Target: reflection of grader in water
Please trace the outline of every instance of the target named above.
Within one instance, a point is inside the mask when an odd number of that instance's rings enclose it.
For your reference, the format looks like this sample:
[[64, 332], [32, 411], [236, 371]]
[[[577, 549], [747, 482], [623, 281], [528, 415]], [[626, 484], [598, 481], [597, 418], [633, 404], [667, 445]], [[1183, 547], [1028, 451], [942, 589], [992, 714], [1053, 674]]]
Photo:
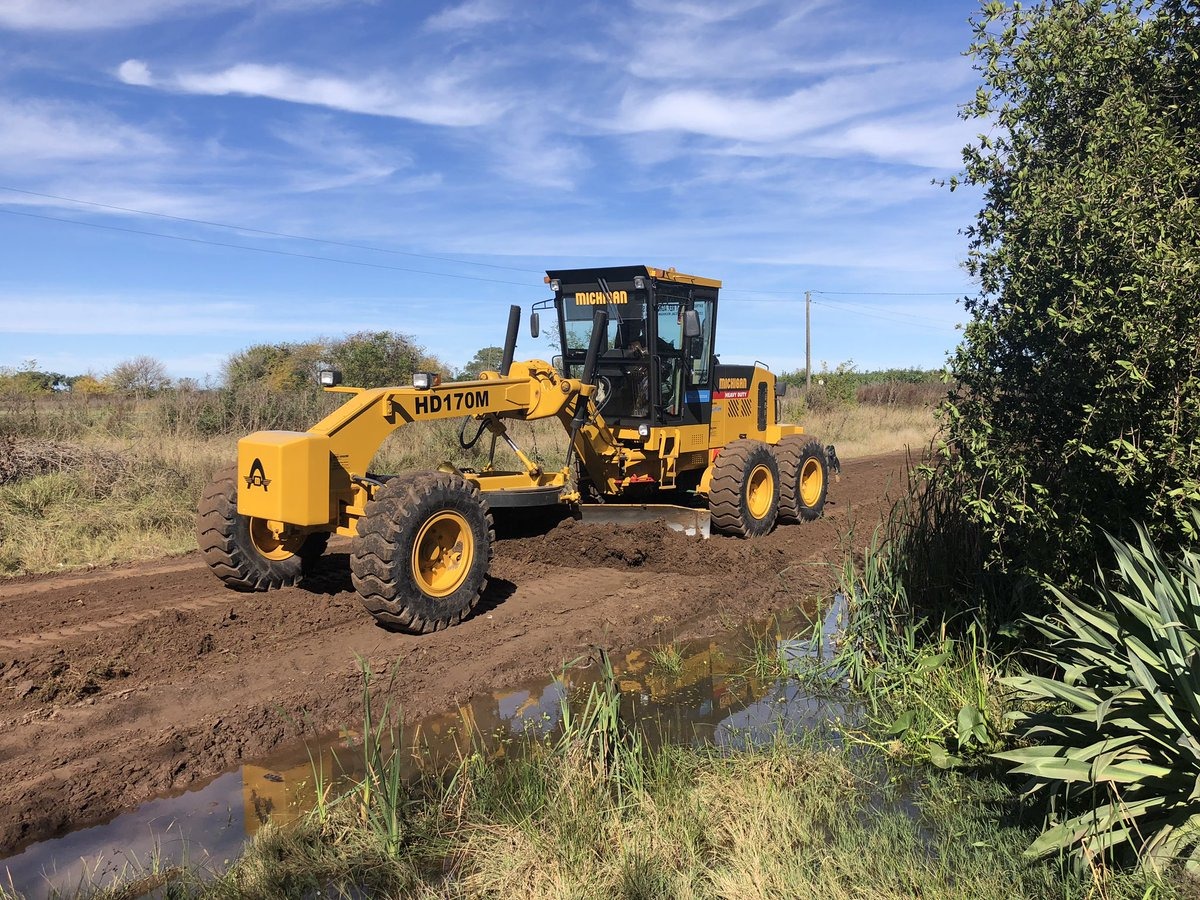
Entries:
[[[666, 741], [717, 742], [717, 732], [728, 725], [732, 715], [770, 694], [777, 682], [753, 675], [743, 637], [730, 636], [720, 640], [698, 641], [683, 647], [681, 673], [671, 676], [654, 670], [649, 652], [637, 648], [613, 663], [618, 687], [629, 700], [628, 712], [638, 717], [652, 746]], [[560, 723], [563, 696], [587, 689], [598, 677], [598, 667], [572, 668], [540, 685], [480, 696], [454, 710], [425, 719], [413, 728], [403, 764], [406, 781], [443, 768], [478, 750], [492, 760], [504, 757], [516, 735], [548, 736]], [[269, 820], [277, 824], [290, 824], [316, 805], [317, 798], [312, 766], [319, 761], [324, 784], [333, 784], [332, 792], [363, 776], [361, 734], [343, 731], [339, 736], [311, 749], [312, 763], [306, 752], [279, 759], [273, 768], [249, 763], [242, 768], [244, 823], [248, 837]]]

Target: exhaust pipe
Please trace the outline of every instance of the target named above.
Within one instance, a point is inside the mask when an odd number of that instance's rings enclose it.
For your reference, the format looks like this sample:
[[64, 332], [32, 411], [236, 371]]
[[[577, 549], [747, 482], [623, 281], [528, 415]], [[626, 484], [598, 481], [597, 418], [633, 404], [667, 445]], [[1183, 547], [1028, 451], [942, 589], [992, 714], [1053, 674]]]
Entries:
[[[585, 359], [584, 368], [581, 380], [585, 383], [594, 385], [601, 351], [602, 344], [607, 342], [607, 334], [608, 314], [606, 310], [596, 309], [593, 318], [593, 328], [587, 353]], [[572, 426], [572, 439], [587, 418], [587, 402], [581, 397], [577, 402], [576, 410]]]
[[513, 304], [510, 308], [507, 332], [500, 369], [500, 373], [504, 378], [508, 376], [514, 357], [520, 324], [521, 307]]

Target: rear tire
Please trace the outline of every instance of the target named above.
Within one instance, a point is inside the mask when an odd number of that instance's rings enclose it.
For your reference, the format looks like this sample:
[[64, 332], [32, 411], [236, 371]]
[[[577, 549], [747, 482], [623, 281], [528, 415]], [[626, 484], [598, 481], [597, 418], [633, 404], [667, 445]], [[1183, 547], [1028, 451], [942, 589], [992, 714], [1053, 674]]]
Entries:
[[352, 582], [367, 610], [385, 627], [412, 633], [427, 633], [457, 624], [475, 607], [486, 584], [495, 535], [492, 514], [478, 487], [457, 474], [422, 472], [394, 477], [369, 502], [359, 524], [351, 555]]
[[715, 463], [709, 491], [710, 529], [715, 533], [743, 537], [758, 537], [769, 533], [775, 525], [779, 506], [780, 479], [778, 466], [769, 446], [760, 441], [743, 439], [731, 442], [724, 447]]
[[828, 464], [824, 448], [817, 440], [801, 435], [790, 435], [784, 437], [774, 448], [780, 474], [780, 488], [779, 521], [783, 523], [795, 523], [803, 521], [812, 521], [822, 516], [828, 489]]
[[310, 572], [317, 559], [323, 554], [329, 539], [327, 532], [285, 534], [282, 540], [275, 538], [267, 528], [265, 521], [244, 516], [237, 512], [238, 471], [235, 465], [218, 472], [205, 490], [199, 505], [196, 526], [197, 544], [214, 574], [229, 588], [244, 591], [261, 591], [294, 585]]

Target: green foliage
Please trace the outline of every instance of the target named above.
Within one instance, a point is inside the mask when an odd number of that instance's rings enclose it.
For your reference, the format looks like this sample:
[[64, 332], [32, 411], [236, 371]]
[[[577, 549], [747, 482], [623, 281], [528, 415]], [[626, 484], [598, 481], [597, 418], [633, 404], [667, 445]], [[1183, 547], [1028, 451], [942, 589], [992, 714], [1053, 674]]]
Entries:
[[489, 346], [479, 349], [469, 361], [459, 371], [457, 378], [461, 380], [469, 380], [477, 378], [480, 372], [487, 370], [498, 371], [503, 355], [503, 348], [498, 346]]
[[424, 350], [406, 336], [388, 331], [375, 332], [359, 332], [328, 343], [325, 349], [326, 361], [342, 371], [346, 384], [361, 387], [381, 387], [410, 384], [413, 371], [419, 370], [425, 357]]
[[253, 385], [264, 386], [276, 391], [303, 389], [311, 389], [315, 385], [317, 365], [321, 358], [323, 347], [317, 342], [301, 343], [258, 344], [234, 354], [227, 359], [223, 368], [223, 381], [225, 386], [233, 390]]
[[[1020, 731], [1034, 745], [996, 755], [1017, 765], [1012, 771], [1030, 776], [1029, 791], [1047, 796], [1052, 805], [1047, 829], [1028, 850], [1033, 856], [1067, 852], [1085, 864], [1134, 855], [1155, 863], [1200, 859], [1200, 663], [1200, 554], [1191, 549], [1173, 557], [1154, 544], [1147, 529], [1139, 527], [1137, 545], [1109, 538], [1118, 565], [1110, 575], [1101, 577], [1092, 603], [1055, 590], [1059, 614], [1041, 619], [1037, 625], [1051, 645], [1038, 655], [1059, 670], [1055, 676], [1031, 674], [1006, 679], [1042, 710], [1016, 718]], [[1191, 513], [1193, 526], [1200, 528], [1200, 512]]]
[[[1005, 700], [998, 688], [999, 660], [989, 651], [979, 609], [955, 622], [949, 604], [940, 610], [941, 622], [932, 621], [921, 613], [939, 613], [935, 607], [919, 611], [911, 605], [906, 584], [913, 580], [906, 571], [917, 548], [913, 531], [903, 528], [903, 520], [894, 520], [875, 534], [860, 563], [848, 557], [841, 578], [846, 601], [845, 628], [835, 659], [864, 703], [869, 728], [857, 740], [885, 750], [892, 755], [926, 761], [944, 769], [959, 766], [994, 748], [1000, 737]], [[906, 500], [899, 505], [904, 515]]]
[[1200, 16], [1191, 0], [1009, 4], [994, 0], [983, 7], [970, 51], [983, 82], [964, 114], [987, 131], [964, 151], [964, 183], [984, 188], [984, 204], [969, 234], [968, 268], [981, 290], [965, 304], [972, 317], [951, 366], [958, 384], [945, 411], [966, 512], [989, 536], [988, 559], [994, 567], [1075, 586], [1088, 576], [1097, 553], [1107, 551], [1098, 534], [1130, 535], [1132, 520], [1144, 521], [1154, 538], [1173, 544], [1200, 536], [1185, 507], [1200, 499], [1200, 134]]
[[303, 390], [315, 391], [317, 371], [322, 364], [341, 370], [345, 384], [357, 387], [382, 387], [409, 384], [413, 371], [428, 368], [442, 372], [445, 365], [428, 356], [410, 337], [391, 331], [362, 331], [335, 339], [323, 338], [307, 342], [254, 345], [231, 356], [223, 367], [223, 384], [235, 391], [250, 386], [263, 386], [276, 391]]
[[33, 367], [35, 361], [30, 360], [31, 365], [21, 369], [0, 368], [0, 395], [13, 395], [24, 396], [49, 394], [68, 387], [71, 379], [60, 373], [39, 370]]

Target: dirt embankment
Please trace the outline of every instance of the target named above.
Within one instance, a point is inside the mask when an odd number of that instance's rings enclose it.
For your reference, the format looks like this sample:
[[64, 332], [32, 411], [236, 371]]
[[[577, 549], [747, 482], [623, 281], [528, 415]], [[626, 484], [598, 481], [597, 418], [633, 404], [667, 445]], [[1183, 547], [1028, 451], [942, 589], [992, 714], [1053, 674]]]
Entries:
[[829, 592], [843, 557], [852, 520], [856, 544], [864, 542], [901, 485], [905, 456], [892, 454], [845, 463], [842, 481], [831, 486], [825, 517], [814, 523], [783, 527], [756, 541], [690, 538], [652, 522], [625, 528], [565, 521], [544, 534], [498, 540], [488, 588], [474, 616], [457, 627], [427, 636], [395, 635], [376, 626], [351, 591], [345, 542], [328, 553], [318, 574], [305, 587], [249, 596], [224, 590], [198, 556], [60, 576], [20, 578], [0, 583], [0, 811], [0, 856], [27, 842], [114, 814], [158, 793], [178, 790], [298, 738], [357, 722], [360, 689], [357, 655], [367, 658], [377, 672], [397, 665], [397, 694], [409, 719], [447, 708], [478, 693], [543, 675], [596, 644], [619, 650], [645, 642], [703, 635]]

